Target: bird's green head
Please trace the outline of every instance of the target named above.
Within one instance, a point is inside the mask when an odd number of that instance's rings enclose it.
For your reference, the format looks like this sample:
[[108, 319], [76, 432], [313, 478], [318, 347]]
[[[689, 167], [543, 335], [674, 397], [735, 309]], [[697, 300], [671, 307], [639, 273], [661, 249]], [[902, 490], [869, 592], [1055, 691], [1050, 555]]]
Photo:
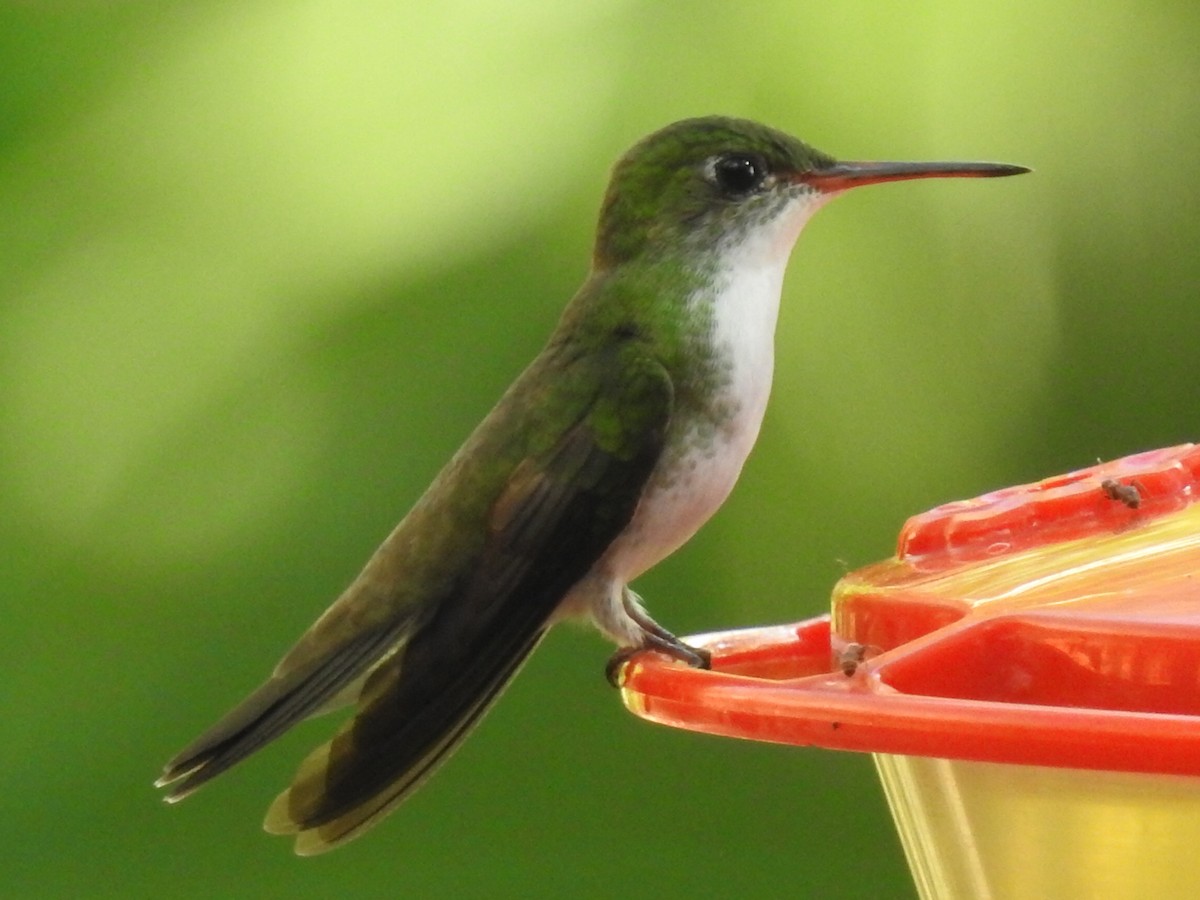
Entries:
[[652, 134], [631, 148], [615, 166], [601, 211], [593, 264], [601, 270], [639, 257], [711, 252], [742, 242], [756, 232], [767, 234], [774, 225], [781, 235], [768, 243], [789, 247], [806, 218], [825, 200], [853, 186], [908, 178], [1005, 175], [1028, 170], [1020, 167], [986, 163], [843, 163], [782, 132], [748, 120], [716, 116], [679, 121]]
[[615, 166], [601, 212], [595, 256], [598, 268], [617, 264], [646, 252], [682, 252], [688, 247], [705, 251], [744, 228], [773, 218], [791, 201], [811, 190], [796, 175], [834, 164], [834, 160], [786, 134], [751, 121], [720, 117], [709, 117], [679, 121], [642, 139]]

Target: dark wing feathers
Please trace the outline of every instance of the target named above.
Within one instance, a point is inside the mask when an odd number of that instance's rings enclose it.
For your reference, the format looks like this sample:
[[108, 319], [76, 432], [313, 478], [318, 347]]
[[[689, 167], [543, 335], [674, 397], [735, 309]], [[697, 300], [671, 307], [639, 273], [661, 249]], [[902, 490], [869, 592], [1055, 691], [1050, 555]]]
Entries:
[[349, 683], [368, 672], [354, 717], [303, 762], [291, 787], [278, 797], [267, 816], [267, 831], [297, 835], [297, 853], [320, 853], [362, 832], [409, 795], [462, 740], [540, 641], [556, 606], [632, 518], [644, 486], [661, 452], [672, 404], [672, 385], [664, 368], [632, 343], [573, 360], [571, 378], [533, 395], [527, 415], [539, 415], [533, 406], [555, 402], [568, 427], [559, 439], [519, 460], [487, 511], [488, 535], [481, 549], [442, 598], [432, 598], [421, 618], [369, 633], [316, 662], [277, 676], [170, 764], [162, 783], [179, 780], [172, 797], [181, 797], [318, 708]]
[[207, 782], [281, 735], [297, 723], [318, 711], [343, 689], [365, 674], [396, 637], [394, 633], [381, 631], [363, 633], [307, 666], [271, 678], [207, 731], [168, 762], [156, 786], [172, 786], [164, 799], [174, 803], [183, 799]]
[[467, 735], [518, 670], [546, 632], [542, 626], [520, 641], [513, 629], [512, 639], [487, 645], [483, 656], [474, 660], [458, 676], [421, 685], [415, 690], [404, 688], [414, 676], [409, 669], [415, 662], [381, 666], [370, 678], [382, 682], [371, 687], [378, 698], [340, 728], [333, 740], [317, 748], [301, 765], [291, 786], [276, 799], [266, 817], [265, 829], [274, 834], [297, 834], [296, 852], [304, 856], [323, 852], [356, 836], [382, 818], [422, 784]]

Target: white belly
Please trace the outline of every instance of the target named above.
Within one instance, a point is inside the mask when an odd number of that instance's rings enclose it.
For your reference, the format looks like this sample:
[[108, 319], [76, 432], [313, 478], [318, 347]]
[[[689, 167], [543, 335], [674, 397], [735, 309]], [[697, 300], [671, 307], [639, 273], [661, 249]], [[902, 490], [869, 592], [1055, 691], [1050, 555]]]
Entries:
[[608, 574], [624, 583], [631, 581], [686, 543], [717, 510], [731, 492], [757, 435], [758, 421], [704, 450], [695, 449], [676, 461], [672, 474], [666, 477], [653, 477], [630, 525], [609, 550], [601, 564]]
[[769, 396], [773, 371], [773, 349], [783, 270], [781, 265], [761, 265], [731, 270], [715, 305], [714, 342], [730, 366], [721, 405], [733, 410], [729, 420], [704, 442], [692, 434], [671, 435], [671, 441], [685, 448], [681, 454], [665, 453], [663, 465], [670, 469], [656, 471], [629, 527], [610, 549], [601, 562], [608, 573], [626, 584], [680, 547], [714, 514], [730, 493], [757, 438]]

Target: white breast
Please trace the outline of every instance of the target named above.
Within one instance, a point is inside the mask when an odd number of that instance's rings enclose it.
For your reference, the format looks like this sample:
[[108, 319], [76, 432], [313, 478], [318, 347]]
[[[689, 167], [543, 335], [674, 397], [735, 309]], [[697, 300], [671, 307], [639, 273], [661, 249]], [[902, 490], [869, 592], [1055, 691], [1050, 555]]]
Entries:
[[714, 324], [714, 344], [730, 363], [726, 398], [735, 411], [729, 424], [710, 442], [684, 441], [689, 449], [681, 460], [672, 460], [670, 474], [655, 473], [629, 528], [613, 545], [603, 561], [606, 573], [625, 584], [680, 547], [711, 517], [729, 495], [758, 435], [770, 392], [774, 359], [774, 340], [783, 277], [788, 256], [803, 225], [824, 199], [817, 194], [798, 196], [785, 211], [724, 253], [725, 264], [717, 281]]

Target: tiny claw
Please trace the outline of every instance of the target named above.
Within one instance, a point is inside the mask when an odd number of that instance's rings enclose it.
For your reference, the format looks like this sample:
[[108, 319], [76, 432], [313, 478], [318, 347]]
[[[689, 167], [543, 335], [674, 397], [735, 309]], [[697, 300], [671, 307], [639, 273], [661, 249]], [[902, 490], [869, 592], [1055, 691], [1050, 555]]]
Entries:
[[712, 655], [709, 650], [690, 646], [675, 638], [668, 640], [653, 634], [647, 634], [643, 646], [619, 648], [609, 659], [605, 667], [605, 674], [608, 681], [613, 687], [620, 688], [623, 684], [623, 666], [634, 656], [644, 651], [656, 651], [685, 664], [692, 668], [708, 670], [712, 667]]
[[605, 666], [605, 676], [610, 685], [615, 688], [621, 688], [623, 684], [623, 671], [625, 663], [642, 648], [625, 647], [618, 650], [612, 654]]
[[691, 667], [706, 670], [711, 670], [712, 666], [712, 653], [708, 649], [693, 647], [680, 642], [679, 648], [684, 649], [689, 652], [690, 657], [676, 657], [685, 662]]

